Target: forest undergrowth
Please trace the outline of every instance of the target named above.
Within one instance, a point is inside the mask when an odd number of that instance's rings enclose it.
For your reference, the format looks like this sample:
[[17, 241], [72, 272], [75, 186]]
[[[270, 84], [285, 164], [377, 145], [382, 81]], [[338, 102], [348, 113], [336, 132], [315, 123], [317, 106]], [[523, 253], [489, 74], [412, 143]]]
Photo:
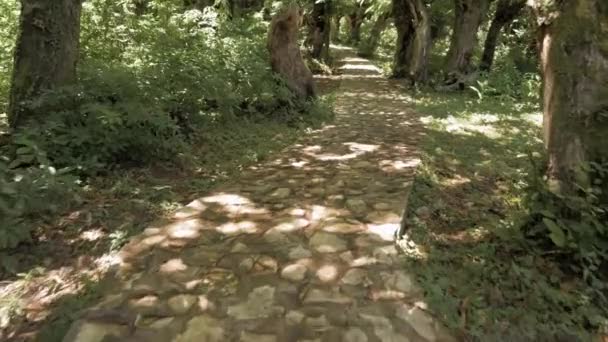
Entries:
[[426, 137], [422, 145], [422, 163], [417, 175], [409, 205], [408, 236], [402, 243], [410, 264], [425, 292], [429, 308], [467, 341], [589, 341], [596, 332], [607, 328], [608, 316], [605, 285], [598, 279], [580, 277], [585, 267], [576, 258], [543, 239], [533, 238], [531, 218], [550, 214], [538, 199], [544, 192], [541, 167], [544, 158], [540, 127], [542, 116], [536, 104], [525, 99], [500, 98], [491, 96], [480, 98], [475, 90], [470, 90], [467, 94], [446, 94], [428, 90], [412, 94], [415, 106], [427, 128]]
[[[606, 179], [606, 164], [580, 165], [582, 169], [599, 175], [595, 185], [581, 190], [577, 196], [557, 197], [547, 187], [546, 171], [547, 159], [542, 136], [542, 112], [538, 97], [541, 85], [535, 53], [522, 43], [530, 41], [527, 18], [520, 18], [511, 23], [497, 48], [492, 71], [478, 73], [476, 78], [462, 89], [447, 91], [443, 86], [444, 57], [451, 41], [445, 39], [446, 2], [440, 1], [431, 7], [432, 28], [437, 29], [428, 61], [428, 78], [426, 83], [410, 87], [409, 96], [426, 129], [426, 136], [421, 145], [422, 159], [408, 205], [408, 235], [400, 243], [409, 260], [408, 264], [425, 291], [430, 310], [465, 340], [478, 341], [588, 341], [608, 332], [608, 288], [606, 284], [606, 208], [600, 203], [602, 180]], [[387, 77], [391, 76], [397, 31], [389, 23], [379, 38], [373, 59]], [[370, 20], [362, 26], [363, 32], [371, 32], [374, 21]], [[476, 49], [471, 61], [479, 62], [481, 50]], [[359, 44], [361, 53], [368, 44]]]
[[[333, 119], [331, 95], [308, 99], [311, 79], [299, 56], [315, 73], [329, 74], [337, 57], [329, 48], [330, 42], [352, 47], [360, 57], [372, 59], [390, 77], [406, 85], [406, 93], [424, 125], [426, 136], [420, 146], [422, 160], [409, 202], [406, 238], [400, 241], [410, 271], [414, 272], [427, 297], [428, 309], [465, 341], [591, 341], [608, 337], [608, 162], [603, 139], [606, 126], [606, 23], [608, 9], [601, 0], [548, 1], [540, 0], [378, 0], [302, 1], [288, 16], [290, 41], [298, 44], [273, 44], [280, 47], [289, 46], [300, 71], [296, 76], [278, 70], [268, 32], [273, 17], [286, 1], [127, 0], [89, 0], [82, 3], [74, 1], [51, 2], [0, 0], [0, 341], [6, 336], [28, 340], [37, 335], [45, 341], [60, 341], [81, 310], [96, 301], [116, 252], [132, 237], [177, 208], [294, 142], [301, 135]], [[45, 21], [58, 31], [68, 28], [56, 49], [30, 49], [29, 54], [15, 48], [52, 37], [54, 30], [38, 30]], [[31, 70], [33, 64], [42, 65], [59, 51], [78, 60], [56, 70]], [[57, 16], [67, 10], [80, 15], [58, 26]], [[67, 69], [70, 82], [62, 83], [60, 77], [45, 85], [43, 76], [59, 76]], [[294, 81], [301, 81], [306, 91], [296, 96]], [[538, 44], [541, 36], [553, 44]]]
[[[155, 2], [149, 13], [140, 15], [125, 3], [95, 0], [85, 2], [83, 10], [78, 84], [48, 92], [26, 104], [33, 111], [44, 107], [45, 122], [37, 127], [13, 132], [10, 144], [0, 144], [0, 277], [0, 332], [7, 327], [6, 335], [18, 330], [22, 336], [42, 329], [46, 341], [61, 340], [74, 314], [95, 299], [100, 280], [112, 262], [112, 256], [133, 236], [209, 189], [238, 175], [241, 169], [264, 160], [267, 156], [291, 143], [308, 129], [332, 119], [331, 99], [326, 96], [306, 102], [293, 98], [283, 81], [271, 71], [265, 36], [268, 24], [259, 14], [231, 20], [211, 6], [204, 11], [192, 10], [180, 11], [178, 2]], [[6, 109], [10, 82], [12, 52], [18, 16], [17, 4], [2, 0], [0, 38], [0, 114]], [[6, 116], [0, 126], [0, 133], [7, 133]]]

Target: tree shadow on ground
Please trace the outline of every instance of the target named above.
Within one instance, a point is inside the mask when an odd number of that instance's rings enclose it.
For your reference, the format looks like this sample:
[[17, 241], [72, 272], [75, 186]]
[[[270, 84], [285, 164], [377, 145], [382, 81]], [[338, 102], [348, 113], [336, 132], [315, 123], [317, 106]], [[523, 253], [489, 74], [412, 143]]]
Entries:
[[2, 275], [2, 302], [8, 310], [7, 314], [12, 318], [8, 331], [0, 331], [0, 339], [11, 336], [10, 341], [32, 340], [34, 334], [39, 332], [41, 325], [52, 323], [50, 330], [42, 335], [44, 341], [51, 340], [49, 336], [56, 336], [58, 341], [65, 330], [55, 333], [55, 326], [64, 327], [77, 313], [74, 308], [90, 306], [99, 291], [95, 284], [107, 269], [118, 249], [133, 236], [140, 233], [149, 225], [189, 202], [194, 194], [204, 192], [239, 173], [242, 167], [263, 159], [270, 153], [287, 145], [295, 139], [296, 129], [277, 123], [250, 123], [237, 122], [234, 126], [220, 127], [212, 133], [208, 133], [198, 148], [202, 151], [198, 164], [185, 167], [160, 165], [140, 169], [122, 170], [92, 180], [83, 195], [83, 203], [57, 220], [35, 222], [37, 226], [35, 240], [10, 251], [18, 262], [11, 275]]
[[[317, 294], [333, 296], [322, 311], [318, 308], [307, 314], [317, 317], [322, 313], [334, 325], [364, 313], [390, 323], [383, 333], [410, 336], [413, 341], [421, 341], [424, 333], [418, 325], [406, 324], [408, 319], [421, 318], [427, 323], [427, 313], [411, 303], [420, 294], [406, 273], [393, 242], [393, 235], [399, 226], [405, 193], [409, 188], [418, 157], [415, 147], [422, 137], [417, 116], [405, 106], [408, 97], [395, 93], [396, 83], [367, 75], [371, 70], [366, 66], [347, 77], [352, 87], [343, 93], [336, 123], [301, 136], [298, 142], [260, 163], [244, 169], [239, 176], [211, 191], [206, 191], [168, 220], [152, 224], [121, 250], [116, 271], [100, 282], [110, 284], [111, 292], [93, 286], [74, 296], [62, 298], [45, 325], [58, 339], [73, 319], [82, 317], [81, 308], [88, 308], [93, 303], [108, 316], [120, 311], [131, 321], [139, 314], [138, 330], [126, 340], [146, 337], [146, 327], [172, 315], [169, 301], [178, 294], [195, 296], [196, 302], [175, 318], [171, 326], [183, 329], [191, 315], [212, 314], [221, 317], [255, 299], [251, 295], [270, 287], [276, 290], [276, 303], [286, 312], [300, 307]], [[300, 325], [295, 330], [286, 327], [283, 315], [276, 316], [263, 304], [255, 310], [268, 311], [269, 316], [256, 322], [256, 328], [241, 320], [230, 326], [229, 334], [237, 336], [249, 329], [276, 333], [279, 340], [292, 340], [296, 338], [313, 338], [332, 333]], [[368, 285], [361, 287], [341, 282], [349, 271], [366, 267], [370, 269], [360, 281]], [[284, 278], [286, 268], [305, 266], [307, 280], [301, 284]], [[147, 340], [170, 340], [178, 331], [165, 331]], [[316, 245], [312, 240], [332, 237], [336, 240]], [[404, 317], [397, 325], [396, 310]], [[83, 295], [85, 300], [72, 302]]]

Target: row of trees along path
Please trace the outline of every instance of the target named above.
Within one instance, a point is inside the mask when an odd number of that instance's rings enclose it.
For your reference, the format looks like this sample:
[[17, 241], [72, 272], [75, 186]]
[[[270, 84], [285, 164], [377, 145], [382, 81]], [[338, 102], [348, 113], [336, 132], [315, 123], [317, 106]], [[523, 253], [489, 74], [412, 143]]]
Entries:
[[[607, 12], [604, 0], [588, 0], [564, 1], [557, 4], [543, 0], [530, 0], [525, 2], [533, 14], [537, 28], [541, 73], [543, 77], [542, 96], [544, 140], [548, 153], [547, 176], [551, 190], [561, 196], [576, 195], [581, 187], [589, 187], [595, 176], [588, 171], [580, 171], [580, 165], [602, 164], [608, 154], [603, 138], [607, 129], [605, 121], [608, 54], [604, 38], [608, 30], [605, 24]], [[75, 80], [82, 1], [66, 0], [43, 3], [31, 0], [22, 2], [20, 33], [16, 46], [15, 63], [8, 112], [8, 121], [12, 128], [40, 120], [23, 107], [23, 103], [47, 90], [73, 84]], [[385, 25], [382, 21], [392, 13], [397, 31], [397, 37], [393, 76], [408, 79], [413, 84], [426, 82], [431, 38], [430, 18], [427, 7], [422, 0], [392, 0], [392, 11], [382, 17], [374, 32], [377, 37]], [[456, 0], [454, 34], [446, 60], [446, 73], [451, 87], [464, 88], [471, 62], [481, 21], [489, 7], [490, 0]], [[504, 0], [498, 2], [496, 12], [488, 33], [480, 69], [488, 71], [491, 66], [500, 31], [524, 9], [524, 0]], [[312, 14], [310, 42], [313, 58], [326, 58], [331, 34], [329, 1], [316, 3]], [[359, 41], [359, 28], [367, 10], [359, 5], [350, 20], [353, 41]], [[299, 79], [307, 78], [308, 72], [288, 63], [274, 67], [275, 71]], [[313, 95], [310, 88], [300, 86], [293, 89], [307, 96]], [[604, 182], [601, 203], [607, 203], [608, 183]], [[289, 25], [290, 35], [296, 35], [293, 15]]]
[[384, 79], [369, 61], [355, 57], [352, 51], [343, 49], [341, 75], [320, 80], [322, 88], [339, 86], [336, 105], [337, 117], [333, 124], [309, 133], [268, 161], [245, 170], [237, 179], [192, 202], [177, 213], [172, 222], [151, 227], [128, 244], [121, 252], [122, 263], [105, 299], [74, 324], [64, 341], [99, 341], [111, 334], [121, 341], [257, 341], [449, 341], [453, 340], [426, 310], [421, 291], [401, 261], [392, 237], [399, 226], [408, 190], [417, 164], [416, 144], [421, 135], [416, 116], [408, 107], [404, 91], [394, 82]]
[[[407, 107], [403, 90], [381, 78], [368, 61], [346, 55], [337, 104], [338, 116], [336, 123], [307, 135], [270, 162], [247, 169], [238, 180], [196, 200], [177, 214], [174, 222], [150, 228], [123, 249], [121, 268], [116, 273], [111, 295], [74, 325], [65, 341], [100, 341], [110, 333], [125, 341], [223, 341], [231, 340], [282, 341], [314, 339], [358, 341], [433, 341], [450, 339], [425, 310], [420, 292], [401, 262], [392, 240], [417, 161], [414, 146], [418, 137], [415, 116]], [[607, 33], [605, 0], [575, 0], [556, 3], [539, 0], [528, 0], [537, 25], [543, 86], [544, 138], [548, 156], [547, 177], [553, 192], [562, 196], [575, 195], [594, 180], [589, 171], [579, 172], [577, 167], [605, 161], [607, 153], [605, 141], [608, 50], [602, 39]], [[22, 105], [46, 90], [75, 83], [81, 1], [23, 1], [8, 114], [12, 129], [39, 120]], [[429, 17], [421, 0], [394, 0], [393, 7], [398, 33], [395, 76], [408, 78], [414, 83], [424, 80], [428, 63]], [[457, 0], [455, 34], [448, 58], [448, 72], [466, 73], [482, 13], [488, 9], [488, 0]], [[310, 73], [292, 64], [272, 64], [281, 73], [306, 78]], [[322, 58], [329, 32], [314, 32], [313, 51]], [[328, 27], [327, 9], [317, 6], [314, 17], [318, 27]], [[492, 38], [513, 14], [506, 13], [490, 31]], [[304, 96], [315, 95], [307, 84], [293, 89]], [[606, 190], [601, 195], [601, 204], [606, 204]], [[490, 62], [491, 50], [483, 60]], [[289, 16], [292, 25], [297, 16]]]

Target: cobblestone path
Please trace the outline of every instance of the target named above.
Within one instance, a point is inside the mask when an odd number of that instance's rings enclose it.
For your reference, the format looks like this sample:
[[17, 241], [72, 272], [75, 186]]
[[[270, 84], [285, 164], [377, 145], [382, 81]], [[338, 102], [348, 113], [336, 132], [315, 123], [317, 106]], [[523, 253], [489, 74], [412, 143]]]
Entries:
[[395, 83], [381, 77], [377, 69], [367, 61], [346, 52], [341, 75], [320, 80], [321, 84], [337, 86], [336, 119], [332, 124], [302, 136], [299, 141], [263, 163], [247, 169], [236, 179], [195, 200], [175, 214], [174, 220], [167, 225], [151, 227], [130, 242], [121, 252], [122, 262], [113, 292], [74, 325], [64, 340], [69, 342], [132, 341], [206, 342], [243, 341], [263, 342], [284, 341], [415, 342], [454, 341], [426, 310], [423, 295], [405, 266], [393, 241], [418, 161], [416, 147], [421, 132], [416, 116], [410, 108], [404, 91]]

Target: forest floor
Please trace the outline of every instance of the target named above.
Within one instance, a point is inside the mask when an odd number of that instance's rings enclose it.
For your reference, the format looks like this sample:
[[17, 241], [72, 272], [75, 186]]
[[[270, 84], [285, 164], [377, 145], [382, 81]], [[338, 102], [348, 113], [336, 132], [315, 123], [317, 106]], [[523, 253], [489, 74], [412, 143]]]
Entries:
[[198, 142], [191, 165], [156, 165], [112, 171], [88, 181], [81, 195], [81, 202], [72, 210], [57, 218], [50, 219], [38, 219], [30, 224], [36, 228], [31, 241], [20, 246], [0, 261], [10, 272], [0, 271], [0, 340], [19, 341], [32, 341], [41, 329], [45, 337], [42, 341], [61, 341], [61, 337], [82, 308], [88, 306], [100, 297], [98, 281], [113, 264], [114, 256], [131, 237], [140, 233], [157, 219], [169, 216], [178, 208], [186, 204], [195, 196], [223, 183], [239, 174], [243, 167], [265, 159], [271, 154], [292, 143], [301, 130], [271, 121], [254, 122], [238, 120], [209, 128]]
[[[14, 311], [22, 317], [20, 330], [10, 340], [60, 341], [74, 320], [85, 317], [74, 324], [68, 340], [80, 340], [75, 335], [113, 332], [127, 341], [253, 340], [339, 339], [342, 334], [352, 341], [372, 339], [425, 341], [449, 337], [424, 306], [422, 291], [405, 269], [393, 241], [419, 160], [416, 147], [422, 135], [419, 118], [408, 107], [403, 89], [395, 82], [384, 79], [369, 61], [355, 57], [350, 49], [342, 49], [340, 75], [319, 78], [321, 89], [339, 88], [336, 97], [336, 120], [331, 124], [296, 135], [263, 132], [272, 146], [260, 146], [259, 151], [269, 151], [279, 141], [287, 148], [244, 164], [212, 185], [209, 178], [158, 170], [139, 175], [135, 181], [127, 177], [107, 189], [122, 189], [133, 201], [91, 193], [103, 200], [88, 199], [94, 206], [107, 208], [107, 212], [83, 209], [66, 218], [65, 226], [79, 233], [69, 237], [70, 229], [50, 229], [51, 234], [65, 234], [63, 246], [57, 246], [58, 238], [49, 237], [48, 251], [33, 253], [31, 265], [42, 255], [66, 255], [48, 260], [43, 267], [33, 267], [5, 288], [21, 294], [15, 297]], [[176, 212], [176, 204], [188, 199], [200, 197]], [[150, 195], [141, 202], [141, 193], [158, 192], [157, 201]], [[174, 215], [169, 219], [157, 220], [161, 213]], [[122, 222], [123, 229], [104, 230]], [[112, 251], [130, 241], [118, 254]], [[33, 294], [24, 299], [23, 292]], [[92, 310], [82, 310], [96, 304]]]
[[[297, 341], [301, 340], [346, 341], [436, 341], [467, 340], [497, 341], [580, 340], [575, 336], [587, 320], [601, 319], [584, 286], [541, 255], [533, 254], [515, 229], [528, 182], [542, 149], [537, 105], [510, 99], [478, 98], [468, 93], [449, 94], [406, 90], [398, 81], [386, 80], [369, 60], [355, 57], [351, 49], [336, 49], [341, 65], [338, 75], [316, 78], [323, 92], [335, 92], [336, 121], [322, 127], [305, 131], [267, 123], [225, 127], [208, 136], [200, 148], [200, 171], [157, 168], [130, 171], [93, 181], [81, 208], [57, 222], [43, 222], [38, 239], [24, 251], [15, 276], [0, 283], [0, 302], [16, 318], [10, 341], [61, 341], [72, 325], [67, 341], [78, 341], [77, 334], [100, 336], [112, 331], [119, 341]], [[407, 205], [407, 237], [396, 246], [393, 239]]]
[[170, 221], [152, 225], [129, 242], [120, 252], [120, 261], [113, 279], [107, 279], [103, 299], [72, 326], [66, 341], [97, 340], [91, 336], [116, 335], [125, 341], [291, 341], [322, 339], [328, 341], [364, 341], [378, 339], [384, 341], [447, 341], [452, 339], [427, 310], [422, 291], [404, 267], [394, 240], [419, 159], [416, 147], [422, 135], [419, 119], [404, 100], [403, 90], [397, 83], [384, 79], [369, 61], [355, 57], [349, 49], [341, 61], [341, 75], [320, 82], [341, 83], [336, 95], [336, 121], [303, 135], [294, 143], [266, 161], [244, 169], [239, 175], [178, 210]]

